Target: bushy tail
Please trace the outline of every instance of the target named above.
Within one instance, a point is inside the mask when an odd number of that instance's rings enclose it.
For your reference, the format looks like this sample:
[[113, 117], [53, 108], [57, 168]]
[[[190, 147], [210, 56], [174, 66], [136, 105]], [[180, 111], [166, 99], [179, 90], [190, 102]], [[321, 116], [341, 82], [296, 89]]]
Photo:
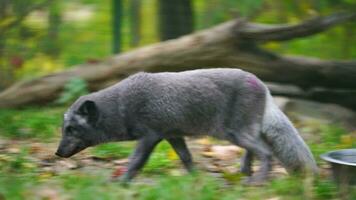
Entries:
[[287, 117], [277, 106], [274, 102], [272, 97], [267, 90], [267, 98], [265, 112], [263, 120], [262, 130], [262, 134], [266, 141], [270, 146], [274, 154], [279, 160], [289, 173], [297, 172], [298, 173], [312, 173], [317, 174], [318, 169], [316, 163], [310, 150]]

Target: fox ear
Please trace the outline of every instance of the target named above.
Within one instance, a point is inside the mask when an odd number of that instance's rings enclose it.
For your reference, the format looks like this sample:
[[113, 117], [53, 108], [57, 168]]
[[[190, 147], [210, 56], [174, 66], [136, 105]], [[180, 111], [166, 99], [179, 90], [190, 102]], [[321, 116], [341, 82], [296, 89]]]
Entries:
[[78, 110], [78, 113], [85, 118], [86, 118], [89, 123], [96, 123], [99, 117], [99, 111], [94, 101], [87, 100], [81, 104]]

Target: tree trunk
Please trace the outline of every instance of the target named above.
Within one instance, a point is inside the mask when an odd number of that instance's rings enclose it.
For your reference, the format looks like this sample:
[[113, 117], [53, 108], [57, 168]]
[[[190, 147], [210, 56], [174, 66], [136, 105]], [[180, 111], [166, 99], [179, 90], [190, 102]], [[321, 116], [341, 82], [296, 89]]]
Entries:
[[53, 57], [57, 57], [59, 55], [60, 49], [59, 33], [61, 22], [61, 4], [62, 3], [57, 0], [53, 0], [50, 6], [49, 5], [48, 22], [48, 35], [46, 39], [47, 41], [45, 48], [46, 52], [47, 53]]
[[122, 5], [122, 0], [112, 0], [112, 23], [113, 35], [112, 40], [113, 50], [112, 50], [114, 54], [117, 53], [119, 53], [121, 49], [121, 32], [122, 14], [123, 10]]
[[130, 46], [135, 47], [137, 47], [139, 44], [140, 40], [140, 36], [141, 16], [141, 0], [132, 0], [130, 3], [130, 31], [131, 35]]
[[[206, 30], [179, 38], [141, 48], [109, 58], [103, 62], [95, 64], [84, 64], [63, 72], [41, 77], [33, 80], [17, 83], [0, 94], [0, 107], [18, 107], [23, 105], [43, 103], [56, 99], [67, 81], [74, 77], [80, 77], [86, 80], [92, 91], [111, 85], [133, 73], [140, 71], [156, 72], [161, 71], [179, 71], [200, 68], [223, 67], [237, 67], [253, 73], [265, 81], [289, 84], [299, 87], [301, 91], [308, 92], [320, 88], [324, 90], [341, 91], [345, 94], [355, 94], [356, 86], [356, 61], [335, 61], [304, 57], [280, 56], [257, 47], [259, 43], [266, 41], [281, 41], [311, 35], [322, 31], [344, 21], [354, 19], [356, 15], [344, 14], [336, 14], [323, 18], [318, 18], [296, 25], [271, 25], [248, 23], [242, 20], [236, 20], [227, 22]], [[331, 97], [324, 100], [330, 103], [337, 103], [355, 109], [356, 102], [349, 102], [345, 103]], [[296, 95], [302, 98], [315, 98], [311, 95]], [[320, 95], [316, 100], [322, 99]]]
[[159, 0], [159, 19], [160, 37], [162, 41], [176, 38], [183, 35], [193, 32], [193, 12], [191, 2], [190, 0], [169, 0], [171, 1], [163, 0]]

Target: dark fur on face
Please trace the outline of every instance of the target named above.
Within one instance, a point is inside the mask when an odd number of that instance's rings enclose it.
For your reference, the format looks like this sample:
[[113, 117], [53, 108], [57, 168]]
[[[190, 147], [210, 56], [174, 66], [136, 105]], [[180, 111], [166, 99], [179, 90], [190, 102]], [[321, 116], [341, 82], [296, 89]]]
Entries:
[[67, 112], [64, 116], [64, 120], [62, 128], [62, 139], [58, 148], [56, 155], [63, 157], [69, 157], [81, 151], [90, 146], [97, 144], [97, 138], [98, 132], [96, 128], [96, 125], [99, 118], [99, 111], [94, 101], [84, 101], [77, 110]]

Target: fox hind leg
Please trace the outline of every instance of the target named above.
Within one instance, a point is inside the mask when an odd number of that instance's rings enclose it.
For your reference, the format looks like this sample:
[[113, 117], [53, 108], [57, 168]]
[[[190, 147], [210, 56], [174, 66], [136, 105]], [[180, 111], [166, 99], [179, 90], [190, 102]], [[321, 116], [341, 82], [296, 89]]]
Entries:
[[229, 134], [230, 141], [235, 144], [246, 149], [248, 153], [247, 154], [245, 166], [248, 173], [251, 170], [247, 170], [252, 167], [251, 166], [252, 159], [248, 158], [255, 154], [261, 161], [261, 166], [259, 170], [253, 175], [247, 179], [246, 184], [257, 185], [261, 184], [267, 180], [269, 172], [271, 168], [271, 152], [267, 146], [264, 142], [259, 136], [258, 132], [252, 128], [245, 131], [239, 131]]
[[246, 150], [246, 151], [243, 156], [241, 160], [241, 164], [240, 171], [245, 174], [249, 176], [251, 176], [253, 172], [252, 169], [252, 164], [254, 155], [253, 154], [251, 151]]

